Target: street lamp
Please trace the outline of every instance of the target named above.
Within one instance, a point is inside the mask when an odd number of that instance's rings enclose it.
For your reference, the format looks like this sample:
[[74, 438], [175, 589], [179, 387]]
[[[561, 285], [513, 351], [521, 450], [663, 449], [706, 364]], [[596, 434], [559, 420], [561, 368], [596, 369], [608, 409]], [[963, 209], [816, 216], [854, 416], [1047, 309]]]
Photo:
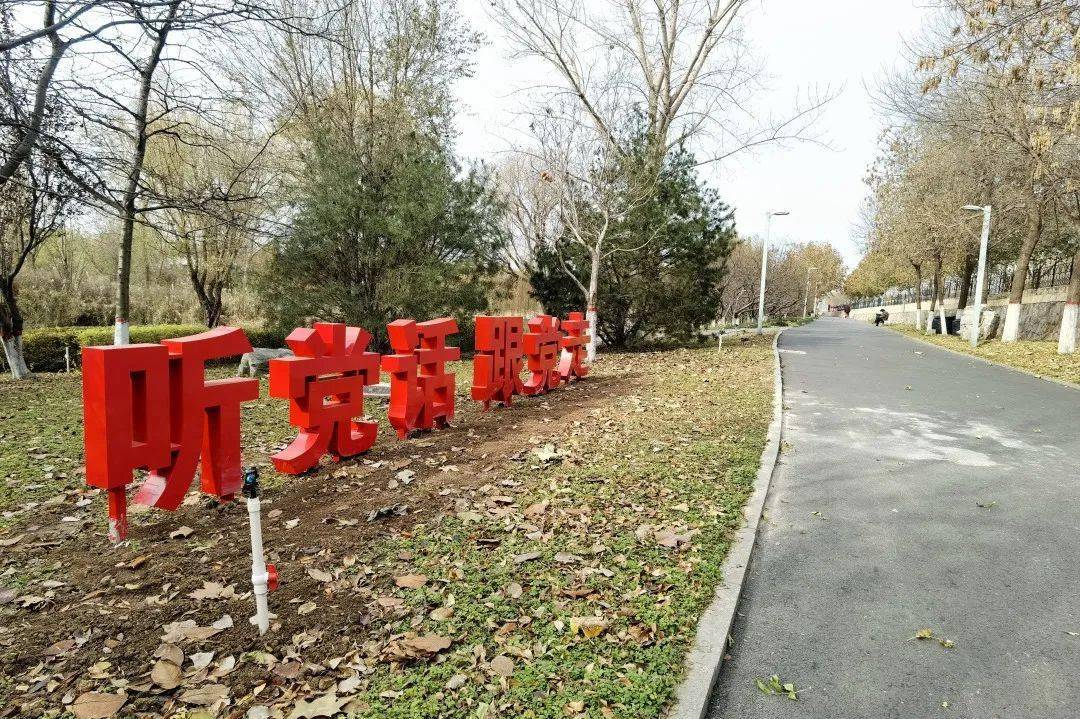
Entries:
[[971, 344], [972, 348], [977, 348], [981, 325], [981, 315], [983, 298], [982, 293], [985, 277], [992, 207], [988, 205], [984, 206], [968, 205], [962, 209], [972, 211], [981, 211], [983, 215], [983, 223], [981, 236], [973, 315], [971, 331]]
[[807, 267], [807, 277], [804, 298], [804, 305], [802, 317], [805, 319], [807, 316], [807, 305], [809, 296], [810, 282], [810, 272], [820, 269], [814, 266]]
[[788, 211], [770, 211], [766, 213], [766, 234], [763, 249], [759, 296], [759, 306], [757, 328], [757, 335], [763, 334], [765, 290], [768, 253], [770, 240], [771, 228], [771, 218], [775, 216], [786, 216], [791, 213]]

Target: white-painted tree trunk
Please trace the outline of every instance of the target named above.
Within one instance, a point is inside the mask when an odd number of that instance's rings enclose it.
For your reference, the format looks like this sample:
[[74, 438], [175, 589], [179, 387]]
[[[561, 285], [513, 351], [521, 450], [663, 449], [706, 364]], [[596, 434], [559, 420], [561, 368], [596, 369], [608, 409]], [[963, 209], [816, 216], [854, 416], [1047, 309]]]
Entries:
[[1067, 302], [1064, 307], [1063, 312], [1062, 321], [1059, 333], [1058, 352], [1062, 354], [1071, 354], [1075, 353], [1077, 348], [1078, 320], [1080, 320], [1080, 307], [1077, 303]]
[[915, 315], [914, 326], [917, 328], [921, 328], [923, 324], [923, 311], [920, 307], [915, 310]]
[[601, 253], [599, 244], [592, 254], [589, 284], [587, 295], [587, 301], [586, 316], [589, 322], [589, 342], [587, 346], [587, 359], [590, 363], [595, 359], [597, 343], [597, 317], [598, 281], [600, 270]]
[[20, 380], [27, 378], [31, 374], [25, 361], [23, 344], [21, 334], [3, 339], [5, 356], [12, 375], [13, 379]]
[[[1073, 258], [1071, 279], [1067, 291], [1059, 334], [1058, 352], [1062, 354], [1072, 354], [1076, 352], [1078, 330], [1077, 325], [1080, 313], [1080, 248], [1078, 248]], [[1080, 218], [1073, 225], [1080, 231]]]
[[931, 308], [927, 315], [927, 319], [925, 327], [925, 334], [932, 334], [932, 325], [934, 317], [934, 312]]
[[943, 301], [939, 307], [940, 331], [939, 333], [943, 335], [948, 335], [946, 317], [944, 305]]
[[117, 321], [114, 326], [114, 340], [113, 344], [117, 346], [129, 345], [130, 328], [129, 323], [125, 321]]
[[1018, 302], [1010, 302], [1007, 307], [1002, 333], [1002, 342], [1013, 342], [1018, 339], [1021, 304]]

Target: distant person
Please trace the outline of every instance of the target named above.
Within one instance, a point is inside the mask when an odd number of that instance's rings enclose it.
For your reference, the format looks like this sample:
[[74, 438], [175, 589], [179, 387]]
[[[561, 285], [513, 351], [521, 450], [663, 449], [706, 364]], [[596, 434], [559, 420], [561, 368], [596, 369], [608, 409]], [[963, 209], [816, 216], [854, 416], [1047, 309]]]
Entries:
[[874, 320], [875, 326], [879, 326], [886, 323], [889, 317], [889, 313], [884, 308], [880, 308], [876, 314]]

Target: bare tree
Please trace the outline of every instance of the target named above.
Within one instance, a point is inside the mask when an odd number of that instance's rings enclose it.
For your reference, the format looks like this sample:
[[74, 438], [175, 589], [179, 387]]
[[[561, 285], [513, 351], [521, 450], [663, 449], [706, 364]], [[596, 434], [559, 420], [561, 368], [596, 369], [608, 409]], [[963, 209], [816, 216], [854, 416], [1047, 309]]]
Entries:
[[[717, 162], [742, 150], [771, 142], [806, 138], [822, 106], [830, 99], [828, 93], [813, 96], [781, 121], [763, 121], [744, 108], [757, 85], [760, 68], [750, 59], [740, 36], [739, 18], [748, 0], [493, 0], [491, 13], [523, 57], [536, 57], [549, 65], [560, 80], [556, 87], [535, 88], [542, 96], [542, 109], [534, 113], [534, 128], [557, 122], [571, 126], [563, 132], [587, 149], [584, 153], [561, 146], [560, 158], [551, 158], [551, 171], [561, 187], [563, 219], [569, 237], [588, 250], [592, 271], [586, 280], [566, 271], [582, 290], [595, 339], [597, 286], [603, 254], [627, 249], [611, 245], [608, 233], [611, 218], [603, 212], [606, 192], [598, 184], [615, 186], [620, 163], [629, 166], [637, 162], [623, 132], [628, 114], [641, 113], [645, 142], [643, 171], [632, 182], [641, 185], [631, 191], [641, 203], [654, 191], [668, 153], [692, 140], [700, 147], [699, 164]], [[591, 195], [588, 223], [581, 222], [574, 195]], [[649, 242], [649, 238], [627, 238], [628, 242]], [[598, 166], [587, 172], [582, 167], [595, 162]]]
[[543, 59], [557, 74], [562, 84], [549, 94], [577, 102], [600, 136], [619, 153], [618, 127], [629, 108], [639, 107], [644, 115], [655, 173], [667, 152], [695, 137], [711, 146], [698, 152], [701, 164], [719, 161], [747, 148], [773, 142], [807, 138], [821, 108], [831, 98], [830, 92], [814, 93], [785, 119], [771, 120], [755, 117], [744, 102], [759, 85], [760, 67], [751, 59], [741, 36], [740, 19], [750, 2], [745, 0], [493, 0], [491, 14], [513, 42], [519, 54]]
[[30, 376], [30, 370], [25, 361], [22, 339], [25, 321], [18, 300], [17, 279], [41, 246], [63, 231], [64, 222], [70, 211], [71, 193], [63, 177], [49, 160], [35, 154], [21, 165], [13, 180], [0, 187], [0, 332], [8, 365], [13, 377], [18, 380]]
[[[534, 120], [533, 129], [538, 145], [538, 156], [544, 168], [540, 177], [554, 188], [561, 234], [548, 248], [556, 254], [562, 271], [580, 289], [591, 329], [587, 356], [591, 361], [596, 354], [599, 282], [602, 262], [614, 254], [639, 250], [648, 245], [662, 228], [654, 228], [653, 236], [630, 237], [613, 229], [621, 218], [650, 199], [652, 187], [624, 169], [626, 157], [609, 138], [590, 125], [577, 121], [577, 108], [564, 102], [558, 112], [551, 108], [544, 118]], [[587, 275], [572, 266], [563, 253], [563, 241], [582, 247], [588, 259]]]
[[552, 246], [564, 231], [559, 211], [560, 194], [553, 181], [553, 176], [545, 167], [541, 157], [531, 154], [519, 153], [510, 157], [498, 169], [496, 175], [500, 195], [506, 206], [504, 220], [508, 241], [503, 250], [503, 259], [508, 271], [518, 279], [526, 279], [539, 247]]
[[184, 261], [192, 287], [202, 308], [207, 327], [217, 326], [223, 319], [223, 294], [235, 277], [238, 263], [254, 246], [253, 239], [262, 217], [266, 215], [262, 198], [268, 194], [269, 176], [262, 165], [266, 142], [239, 128], [231, 129], [226, 137], [211, 128], [204, 128], [196, 117], [169, 133], [156, 135], [148, 150], [146, 165], [147, 182], [161, 196], [199, 198], [195, 203], [182, 203], [156, 211], [149, 220], [153, 229]]
[[[16, 113], [12, 140], [5, 145], [0, 182], [6, 181], [37, 145], [47, 140], [59, 166], [78, 187], [87, 205], [118, 218], [121, 226], [116, 266], [114, 342], [127, 343], [132, 251], [136, 225], [148, 224], [154, 211], [201, 199], [155, 194], [143, 174], [147, 146], [155, 135], [175, 133], [185, 122], [177, 116], [199, 116], [221, 127], [240, 101], [218, 71], [217, 55], [238, 30], [258, 26], [290, 26], [298, 20], [291, 15], [277, 14], [258, 3], [223, 0], [91, 0], [87, 2], [43, 2], [43, 24], [13, 32], [5, 41], [7, 47], [33, 49], [48, 43], [49, 50], [41, 59], [34, 96]], [[66, 108], [76, 116], [84, 132], [76, 138], [45, 138], [41, 127], [46, 103]]]

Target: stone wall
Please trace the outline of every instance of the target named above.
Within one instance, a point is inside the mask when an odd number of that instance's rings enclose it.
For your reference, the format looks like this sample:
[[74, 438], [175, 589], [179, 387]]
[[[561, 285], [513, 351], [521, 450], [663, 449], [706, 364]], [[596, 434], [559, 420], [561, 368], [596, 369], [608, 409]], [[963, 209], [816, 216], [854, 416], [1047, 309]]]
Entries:
[[[1019, 332], [1019, 339], [1038, 340], [1056, 340], [1063, 312], [1066, 287], [1058, 287], [1038, 290], [1030, 290], [1025, 292], [1021, 309]], [[915, 303], [884, 305], [890, 316], [887, 324], [915, 324]], [[1008, 301], [1007, 295], [989, 299], [984, 306], [987, 310], [997, 310], [1002, 317]], [[879, 307], [852, 309], [851, 318], [871, 322]], [[945, 303], [946, 316], [951, 317], [957, 315], [957, 298], [946, 298]], [[923, 302], [923, 323], [925, 323], [930, 302]], [[995, 332], [995, 336], [999, 336], [1002, 323], [998, 323], [998, 328]]]

